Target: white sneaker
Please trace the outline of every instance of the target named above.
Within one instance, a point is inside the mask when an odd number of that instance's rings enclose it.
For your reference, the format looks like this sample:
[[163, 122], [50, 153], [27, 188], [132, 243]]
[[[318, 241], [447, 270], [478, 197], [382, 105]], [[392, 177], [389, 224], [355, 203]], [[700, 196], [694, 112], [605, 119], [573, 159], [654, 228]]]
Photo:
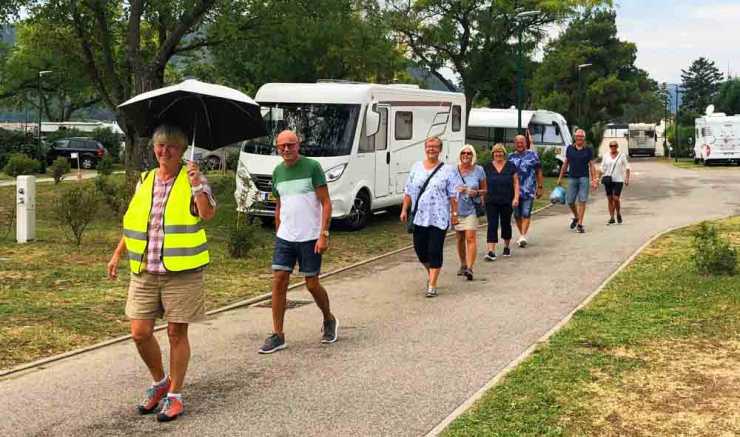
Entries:
[[519, 236], [521, 237], [517, 240], [518, 245], [520, 248], [524, 248], [526, 247], [528, 243], [527, 239], [523, 236]]

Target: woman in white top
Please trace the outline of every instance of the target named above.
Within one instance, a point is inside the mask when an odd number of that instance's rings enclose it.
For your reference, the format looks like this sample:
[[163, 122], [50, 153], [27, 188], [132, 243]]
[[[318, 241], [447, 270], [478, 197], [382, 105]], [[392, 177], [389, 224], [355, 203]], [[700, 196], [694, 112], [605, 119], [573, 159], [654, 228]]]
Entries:
[[609, 142], [609, 153], [603, 157], [600, 169], [600, 173], [605, 189], [608, 200], [608, 206], [610, 217], [608, 225], [615, 224], [615, 212], [616, 214], [616, 223], [622, 224], [623, 220], [621, 214], [621, 202], [620, 198], [623, 186], [629, 185], [630, 177], [630, 165], [625, 154], [620, 152], [616, 141]]

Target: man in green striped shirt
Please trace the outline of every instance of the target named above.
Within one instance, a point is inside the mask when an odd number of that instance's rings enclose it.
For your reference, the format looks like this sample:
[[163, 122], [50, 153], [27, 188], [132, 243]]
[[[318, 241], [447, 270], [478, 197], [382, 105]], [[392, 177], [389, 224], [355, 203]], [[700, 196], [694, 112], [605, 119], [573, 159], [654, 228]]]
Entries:
[[336, 341], [338, 324], [330, 309], [328, 294], [319, 281], [322, 254], [328, 249], [329, 228], [331, 217], [331, 204], [324, 172], [319, 163], [299, 154], [300, 142], [295, 132], [287, 130], [278, 134], [276, 142], [277, 150], [284, 160], [274, 169], [272, 180], [273, 186], [272, 190], [276, 200], [275, 220], [276, 230], [276, 240], [272, 263], [273, 276], [272, 297], [273, 331], [258, 352], [265, 354], [275, 352], [287, 347], [283, 330], [287, 290], [290, 276], [297, 261], [299, 267], [299, 273], [305, 276], [305, 282], [308, 290], [323, 313], [322, 343], [332, 343]]

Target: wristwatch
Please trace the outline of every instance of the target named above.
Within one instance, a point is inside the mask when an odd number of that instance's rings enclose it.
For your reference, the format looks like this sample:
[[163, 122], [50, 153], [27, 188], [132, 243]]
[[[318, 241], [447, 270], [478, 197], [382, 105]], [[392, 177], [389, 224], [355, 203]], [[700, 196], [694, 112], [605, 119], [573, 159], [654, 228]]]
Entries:
[[323, 236], [328, 238], [329, 236], [329, 232], [328, 230], [325, 230], [321, 231], [321, 236]]

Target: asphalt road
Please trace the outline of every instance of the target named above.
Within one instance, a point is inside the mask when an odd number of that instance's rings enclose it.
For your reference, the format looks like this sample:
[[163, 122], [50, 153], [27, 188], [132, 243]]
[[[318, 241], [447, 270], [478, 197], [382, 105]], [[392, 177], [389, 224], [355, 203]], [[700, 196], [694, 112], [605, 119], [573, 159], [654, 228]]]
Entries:
[[[606, 226], [606, 203], [600, 190], [587, 210], [585, 235], [568, 231], [569, 216], [564, 206], [554, 207], [535, 217], [528, 249], [513, 249], [513, 257], [476, 265], [477, 280], [468, 283], [455, 276], [457, 262], [448, 239], [439, 298], [423, 298], [424, 275], [410, 250], [336, 276], [324, 282], [340, 322], [340, 340], [334, 345], [320, 345], [320, 313], [314, 305], [304, 305], [288, 311], [286, 325], [288, 349], [265, 357], [255, 352], [271, 329], [270, 308], [258, 306], [231, 311], [191, 327], [192, 359], [185, 394], [187, 415], [170, 424], [157, 424], [152, 417], [139, 417], [133, 409], [150, 380], [130, 341], [65, 360], [0, 381], [3, 409], [0, 419], [0, 435], [141, 435], [151, 433], [189, 435], [418, 435], [425, 434], [580, 303], [633, 252], [658, 231], [700, 220], [740, 213], [740, 170], [736, 169], [678, 170], [667, 164], [635, 160], [633, 183], [624, 193], [624, 225]], [[291, 293], [291, 300], [309, 302], [308, 293]]]

